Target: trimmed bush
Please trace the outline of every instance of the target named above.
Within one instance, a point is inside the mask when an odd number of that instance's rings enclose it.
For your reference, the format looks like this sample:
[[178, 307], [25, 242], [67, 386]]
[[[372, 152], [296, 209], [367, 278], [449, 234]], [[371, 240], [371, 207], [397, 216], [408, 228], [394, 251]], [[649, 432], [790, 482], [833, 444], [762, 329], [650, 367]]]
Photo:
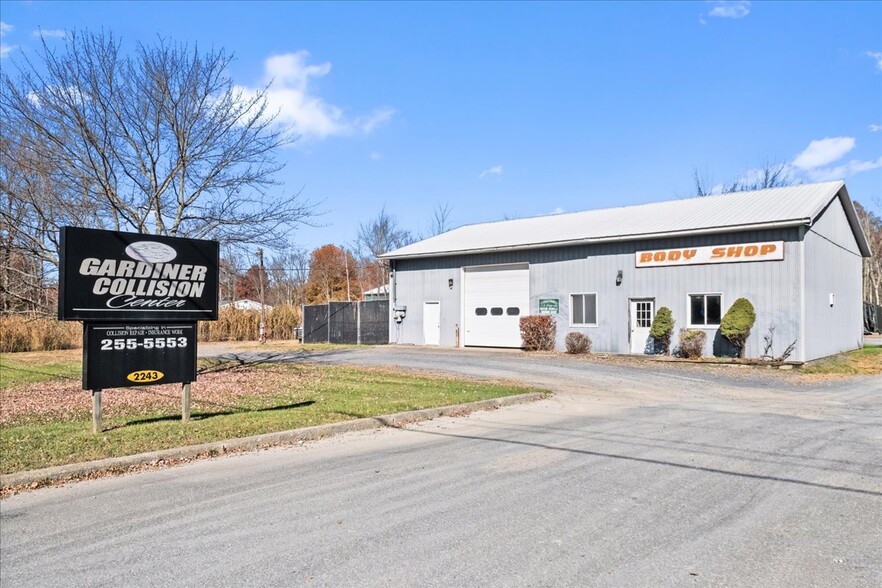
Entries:
[[670, 351], [671, 340], [675, 323], [670, 309], [666, 307], [661, 307], [657, 311], [652, 323], [650, 331], [650, 335], [654, 341], [654, 350], [661, 349], [662, 354], [667, 355]]
[[720, 334], [727, 339], [736, 347], [737, 353], [737, 357], [742, 357], [744, 352], [744, 346], [756, 319], [756, 315], [753, 305], [745, 298], [739, 298], [731, 306], [722, 319], [720, 327]]
[[703, 355], [706, 339], [705, 331], [681, 329], [679, 333], [679, 353], [681, 357], [692, 359], [699, 358]]
[[565, 338], [565, 344], [567, 353], [574, 354], [583, 354], [591, 352], [592, 341], [589, 337], [579, 332], [569, 332]]
[[522, 316], [519, 323], [523, 349], [530, 351], [549, 351], [554, 349], [556, 334], [556, 323], [553, 317], [549, 315]]

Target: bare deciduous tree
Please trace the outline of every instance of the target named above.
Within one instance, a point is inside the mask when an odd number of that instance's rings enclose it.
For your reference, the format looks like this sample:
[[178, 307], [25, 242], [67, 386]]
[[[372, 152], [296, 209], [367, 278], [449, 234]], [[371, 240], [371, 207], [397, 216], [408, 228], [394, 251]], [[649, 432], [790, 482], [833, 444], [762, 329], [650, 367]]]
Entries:
[[734, 181], [730, 183], [715, 184], [711, 178], [697, 169], [693, 170], [693, 176], [696, 195], [700, 197], [720, 194], [749, 191], [787, 186], [792, 185], [794, 181], [790, 174], [790, 168], [786, 163], [766, 162], [762, 166], [749, 172], [746, 177]]
[[434, 236], [445, 232], [451, 229], [450, 218], [452, 211], [452, 207], [448, 202], [442, 203], [439, 202], [433, 210], [433, 214], [430, 220], [429, 232], [429, 236]]
[[298, 224], [308, 223], [315, 209], [297, 193], [282, 196], [275, 176], [282, 166], [275, 153], [291, 140], [289, 131], [277, 125], [267, 107], [265, 90], [250, 94], [235, 87], [227, 71], [233, 56], [223, 50], [206, 51], [160, 39], [155, 45], [139, 44], [133, 53], [123, 53], [120, 41], [108, 33], [71, 32], [66, 36], [62, 50], [54, 50], [45, 41], [35, 59], [24, 56], [4, 71], [0, 85], [0, 158], [4, 229], [19, 222], [22, 210], [30, 221], [21, 227], [20, 244], [28, 243], [49, 264], [55, 263], [57, 229], [65, 224], [198, 238], [215, 238], [226, 244], [261, 244], [273, 246]]
[[299, 249], [286, 250], [272, 258], [268, 267], [270, 279], [270, 286], [268, 290], [268, 296], [272, 305], [280, 305], [285, 304], [299, 307], [305, 303], [305, 287], [309, 274], [309, 264], [310, 256], [305, 250]]
[[882, 305], [882, 218], [855, 201], [855, 207], [861, 226], [870, 246], [873, 257], [863, 259], [863, 300], [873, 304]]
[[387, 212], [384, 206], [376, 217], [360, 225], [358, 237], [356, 243], [365, 273], [368, 289], [373, 288], [387, 284], [389, 280], [388, 268], [386, 264], [378, 259], [380, 255], [409, 244], [415, 241], [414, 236], [408, 231], [399, 227], [398, 222], [394, 215]]

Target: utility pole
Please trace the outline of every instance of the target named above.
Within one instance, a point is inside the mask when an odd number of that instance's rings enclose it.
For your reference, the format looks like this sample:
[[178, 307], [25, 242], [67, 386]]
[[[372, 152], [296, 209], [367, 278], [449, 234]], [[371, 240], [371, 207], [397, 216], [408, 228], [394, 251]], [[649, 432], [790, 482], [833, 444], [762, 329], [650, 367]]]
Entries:
[[259, 259], [259, 283], [260, 305], [259, 343], [264, 344], [266, 341], [266, 323], [265, 300], [264, 277], [264, 260], [263, 249], [259, 248], [257, 251]]

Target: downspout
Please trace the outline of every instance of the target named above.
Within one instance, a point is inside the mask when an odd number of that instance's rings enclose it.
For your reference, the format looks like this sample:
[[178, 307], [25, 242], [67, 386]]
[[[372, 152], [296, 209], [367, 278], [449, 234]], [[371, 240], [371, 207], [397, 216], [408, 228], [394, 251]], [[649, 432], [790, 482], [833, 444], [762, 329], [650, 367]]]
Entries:
[[805, 241], [807, 233], [805, 225], [799, 228], [799, 246], [798, 248], [800, 256], [799, 267], [799, 275], [800, 277], [799, 284], [800, 322], [799, 329], [799, 348], [798, 359], [803, 363], [807, 360], [806, 337], [806, 333], [807, 325], [806, 320], [807, 316], [806, 309], [806, 245]]

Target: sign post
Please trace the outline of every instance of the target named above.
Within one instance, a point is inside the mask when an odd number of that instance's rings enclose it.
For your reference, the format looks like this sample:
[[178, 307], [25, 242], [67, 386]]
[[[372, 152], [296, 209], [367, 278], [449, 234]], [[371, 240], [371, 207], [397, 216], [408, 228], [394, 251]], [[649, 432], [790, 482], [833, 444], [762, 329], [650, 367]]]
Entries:
[[59, 319], [84, 321], [83, 389], [93, 391], [93, 433], [102, 431], [102, 390], [109, 388], [174, 383], [182, 383], [182, 422], [188, 422], [190, 417], [190, 385], [196, 378], [197, 320], [217, 320], [219, 243], [211, 241], [66, 227], [61, 230], [61, 248], [59, 286]]
[[189, 422], [190, 416], [190, 401], [191, 397], [190, 382], [186, 382], [182, 384], [182, 422]]
[[92, 410], [92, 430], [93, 434], [99, 434], [102, 430], [102, 391], [98, 389], [92, 391], [92, 399], [93, 403]]

